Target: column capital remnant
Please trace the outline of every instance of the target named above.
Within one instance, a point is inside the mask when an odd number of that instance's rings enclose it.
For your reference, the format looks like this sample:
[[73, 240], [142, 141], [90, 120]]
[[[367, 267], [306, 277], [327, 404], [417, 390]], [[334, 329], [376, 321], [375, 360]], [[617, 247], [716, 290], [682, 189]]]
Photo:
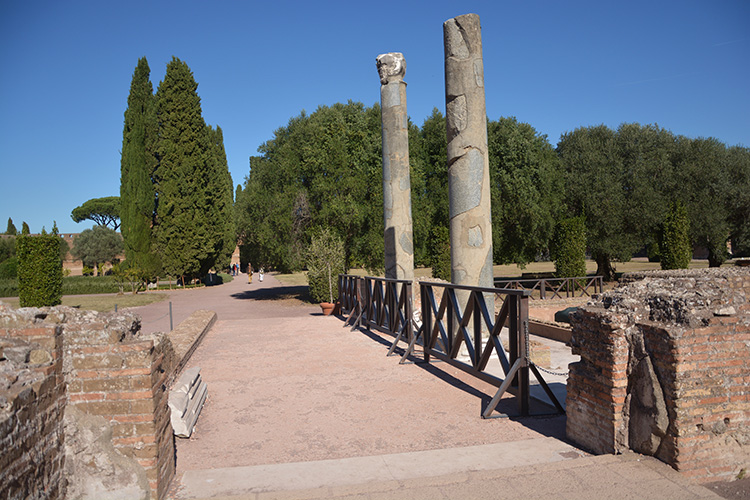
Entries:
[[403, 81], [406, 69], [406, 63], [403, 54], [399, 52], [392, 52], [377, 56], [376, 60], [378, 72], [380, 77], [381, 85], [386, 85], [394, 81]]

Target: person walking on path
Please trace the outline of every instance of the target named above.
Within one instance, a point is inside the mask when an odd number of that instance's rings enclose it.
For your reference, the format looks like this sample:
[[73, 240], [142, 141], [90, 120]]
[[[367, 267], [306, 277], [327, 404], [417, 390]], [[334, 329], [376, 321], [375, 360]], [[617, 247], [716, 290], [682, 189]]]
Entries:
[[252, 267], [250, 263], [248, 263], [248, 282], [249, 284], [252, 283], [252, 279], [253, 271]]

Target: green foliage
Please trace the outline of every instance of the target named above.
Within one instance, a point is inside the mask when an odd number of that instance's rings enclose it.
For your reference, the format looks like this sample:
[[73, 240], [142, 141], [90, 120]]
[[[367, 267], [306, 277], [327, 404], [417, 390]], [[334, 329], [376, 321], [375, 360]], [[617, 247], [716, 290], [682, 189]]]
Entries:
[[451, 282], [451, 274], [450, 233], [448, 228], [444, 226], [436, 226], [432, 228], [430, 243], [431, 251], [430, 265], [432, 269], [432, 277]]
[[345, 260], [345, 251], [343, 241], [329, 229], [325, 228], [312, 236], [310, 245], [306, 252], [307, 274], [310, 297], [317, 302], [334, 302], [338, 297], [338, 275], [347, 271]]
[[113, 230], [117, 230], [119, 226], [120, 212], [120, 198], [115, 196], [113, 197], [107, 197], [90, 199], [72, 211], [71, 217], [76, 223], [86, 220], [91, 220], [102, 226], [108, 226], [111, 224]]
[[311, 116], [304, 113], [290, 120], [288, 125], [276, 131], [274, 139], [266, 142], [258, 149], [262, 156], [250, 157], [250, 173], [236, 201], [238, 231], [247, 249], [246, 258], [256, 267], [261, 265], [286, 272], [303, 268], [304, 254], [312, 233], [324, 227], [331, 228], [344, 239], [348, 263], [370, 269], [383, 269], [383, 212], [380, 107], [365, 108], [361, 103], [350, 103], [321, 106]]
[[211, 225], [215, 235], [215, 263], [211, 266], [218, 270], [229, 268], [232, 255], [237, 245], [236, 232], [233, 214], [233, 189], [232, 179], [228, 169], [222, 130], [218, 125], [215, 130], [208, 125], [207, 131], [211, 145], [213, 149], [212, 155], [214, 158], [213, 171], [208, 178], [208, 190], [211, 194], [213, 203], [209, 205]]
[[124, 117], [123, 140], [121, 158], [120, 198], [121, 202], [120, 212], [122, 224], [121, 231], [123, 239], [125, 258], [132, 268], [141, 270], [150, 277], [156, 276], [159, 269], [158, 257], [154, 251], [152, 228], [155, 224], [156, 194], [153, 178], [157, 163], [156, 148], [158, 136], [158, 125], [156, 115], [156, 103], [148, 63], [145, 57], [139, 60], [133, 74], [127, 106]]
[[571, 217], [559, 221], [556, 225], [554, 235], [550, 249], [552, 257], [555, 262], [555, 276], [559, 278], [581, 277], [586, 276], [585, 251], [586, 251], [586, 226], [583, 217]]
[[0, 297], [18, 297], [18, 282], [17, 278], [0, 278]]
[[73, 256], [82, 261], [85, 266], [96, 267], [104, 263], [112, 262], [122, 253], [123, 247], [122, 238], [119, 233], [104, 226], [95, 226], [94, 228], [85, 230], [75, 239], [72, 251]]
[[121, 290], [114, 276], [68, 276], [63, 279], [63, 284], [62, 289], [64, 295], [82, 295], [89, 294], [116, 293]]
[[689, 217], [692, 241], [708, 250], [708, 258], [710, 267], [719, 267], [728, 257], [726, 243], [730, 233], [730, 222], [732, 201], [729, 196], [734, 190], [730, 184], [730, 171], [727, 167], [728, 153], [725, 145], [712, 138], [691, 139], [683, 137], [678, 137], [674, 161], [678, 184], [677, 192], [685, 203]]
[[0, 279], [12, 279], [17, 278], [18, 274], [18, 257], [13, 256], [4, 260], [0, 261]]
[[29, 235], [30, 233], [30, 229], [28, 225], [25, 221], [23, 221], [22, 226], [22, 234], [25, 235]]
[[409, 149], [410, 153], [412, 192], [412, 209], [415, 265], [429, 266], [434, 252], [431, 247], [432, 229], [438, 226], [447, 228], [449, 223], [448, 173], [447, 168], [446, 124], [445, 118], [437, 108], [433, 108], [431, 115], [423, 123], [420, 129], [409, 132]]
[[685, 269], [689, 266], [692, 256], [692, 247], [690, 239], [690, 224], [686, 207], [679, 201], [675, 201], [671, 205], [663, 226], [662, 238], [660, 247], [661, 269]]
[[562, 187], [559, 162], [554, 150], [547, 140], [546, 136], [538, 134], [534, 128], [513, 118], [500, 118], [497, 122], [488, 122], [488, 145], [491, 183], [494, 262], [501, 264], [514, 263], [522, 265], [533, 261], [548, 248], [560, 206]]
[[16, 246], [14, 237], [5, 237], [0, 239], [0, 263], [16, 255]]
[[5, 234], [10, 235], [15, 235], [17, 234], [17, 230], [14, 224], [13, 223], [12, 218], [9, 217]]
[[612, 262], [616, 260], [623, 262], [628, 261], [636, 250], [641, 246], [633, 236], [628, 207], [628, 192], [623, 184], [623, 161], [619, 153], [615, 133], [604, 125], [593, 127], [579, 128], [572, 132], [563, 134], [557, 148], [563, 166], [565, 182], [565, 204], [570, 216], [583, 216], [586, 222], [587, 247], [597, 263], [597, 274], [603, 276], [606, 281], [615, 280], [615, 272]]
[[140, 268], [133, 266], [132, 261], [123, 263], [117, 263], [112, 266], [112, 276], [114, 280], [118, 285], [121, 293], [123, 292], [126, 284], [134, 296], [140, 291], [145, 289], [147, 285], [150, 276], [148, 272]]
[[60, 238], [55, 235], [45, 235], [35, 236], [21, 235], [16, 238], [17, 254], [19, 260], [18, 271], [18, 288], [21, 307], [39, 307], [60, 305], [62, 296], [62, 262], [60, 258]]
[[231, 229], [231, 193], [232, 187], [227, 177], [226, 160], [216, 153], [223, 147], [220, 131], [212, 132], [203, 120], [196, 82], [188, 65], [174, 57], [167, 67], [166, 74], [157, 91], [157, 116], [159, 127], [159, 139], [157, 147], [159, 162], [154, 172], [154, 177], [158, 202], [154, 230], [155, 240], [164, 271], [169, 275], [192, 277], [203, 276], [218, 263], [222, 267], [226, 261], [228, 234], [234, 233]]
[[93, 276], [94, 274], [94, 268], [89, 266], [84, 265], [82, 268], [82, 276], [88, 277], [89, 276]]
[[730, 230], [730, 237], [732, 244], [733, 257], [750, 256], [750, 148], [735, 146], [727, 150], [726, 159], [726, 171], [729, 181], [729, 190], [727, 194], [728, 204], [728, 219]]

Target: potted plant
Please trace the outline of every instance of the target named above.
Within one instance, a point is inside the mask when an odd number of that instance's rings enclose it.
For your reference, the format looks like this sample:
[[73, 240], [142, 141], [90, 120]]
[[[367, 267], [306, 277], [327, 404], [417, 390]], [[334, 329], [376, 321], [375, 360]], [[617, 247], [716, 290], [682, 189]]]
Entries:
[[310, 296], [314, 301], [319, 302], [324, 315], [330, 315], [335, 305], [334, 298], [338, 298], [338, 273], [346, 273], [345, 262], [345, 254], [343, 242], [337, 235], [326, 228], [313, 235], [306, 255], [307, 275]]

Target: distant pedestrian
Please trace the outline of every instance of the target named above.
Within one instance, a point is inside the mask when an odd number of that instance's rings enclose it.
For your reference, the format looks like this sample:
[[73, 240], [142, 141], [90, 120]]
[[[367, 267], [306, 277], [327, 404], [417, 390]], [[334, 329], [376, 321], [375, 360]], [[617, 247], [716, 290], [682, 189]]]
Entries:
[[248, 272], [248, 283], [252, 283], [252, 278], [253, 270], [251, 264], [248, 264], [247, 270]]
[[262, 282], [263, 282], [264, 276], [264, 269], [262, 266], [259, 270], [259, 281]]

